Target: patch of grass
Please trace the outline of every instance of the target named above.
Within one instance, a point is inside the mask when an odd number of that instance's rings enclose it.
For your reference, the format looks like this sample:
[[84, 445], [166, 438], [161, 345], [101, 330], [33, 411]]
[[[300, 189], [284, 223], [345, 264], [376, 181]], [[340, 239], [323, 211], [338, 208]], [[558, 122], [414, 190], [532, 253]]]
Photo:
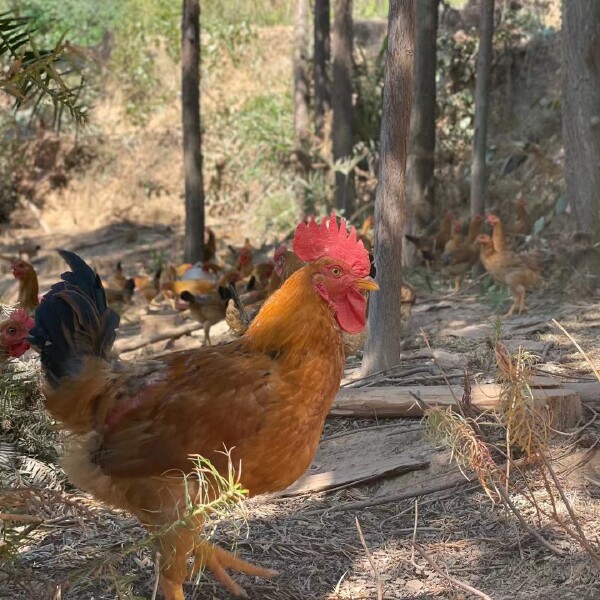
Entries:
[[250, 98], [234, 117], [234, 123], [239, 133], [242, 145], [247, 149], [251, 149], [255, 159], [255, 165], [263, 165], [267, 163], [285, 163], [289, 158], [292, 151], [292, 137], [293, 125], [291, 93], [283, 94], [267, 94]]
[[278, 189], [266, 195], [258, 207], [256, 214], [256, 230], [263, 235], [269, 232], [287, 232], [293, 229], [297, 225], [298, 213], [298, 209], [295, 200], [293, 189], [293, 182], [289, 181], [288, 187], [282, 189]]

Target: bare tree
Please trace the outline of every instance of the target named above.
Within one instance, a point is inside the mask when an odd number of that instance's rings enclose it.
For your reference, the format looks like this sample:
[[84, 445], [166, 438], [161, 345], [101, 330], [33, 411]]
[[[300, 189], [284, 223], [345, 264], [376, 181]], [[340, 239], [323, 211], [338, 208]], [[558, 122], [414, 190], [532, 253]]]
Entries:
[[185, 205], [186, 211], [184, 249], [184, 258], [186, 262], [194, 263], [203, 259], [204, 249], [204, 194], [202, 168], [200, 112], [200, 9], [199, 0], [183, 0], [182, 31], [182, 49], [181, 53], [182, 69], [182, 114], [185, 185]]
[[404, 223], [406, 162], [413, 89], [413, 71], [415, 36], [415, 2], [421, 0], [390, 0], [388, 23], [388, 43], [383, 98], [383, 110], [380, 141], [380, 160], [375, 205], [375, 260], [380, 291], [373, 293], [370, 297], [367, 341], [362, 365], [363, 373], [367, 375], [399, 364], [401, 354], [401, 332], [402, 328], [400, 303], [402, 242]]
[[579, 230], [592, 234], [595, 241], [600, 240], [600, 3], [596, 0], [563, 0], [562, 36], [563, 44], [563, 131], [565, 151], [567, 193]]
[[317, 136], [322, 137], [325, 116], [331, 105], [330, 88], [328, 69], [330, 58], [330, 0], [315, 0], [314, 9], [314, 109], [315, 131]]
[[[309, 86], [307, 53], [308, 49], [308, 23], [309, 9], [308, 0], [296, 0], [294, 52], [293, 66], [294, 82], [294, 145], [295, 155], [300, 176], [305, 176], [309, 167], [309, 153], [308, 149], [309, 137]], [[298, 194], [299, 207], [303, 209], [303, 192], [299, 189]]]
[[[406, 181], [407, 198], [405, 232], [416, 236], [419, 228], [424, 226], [431, 215], [434, 202], [434, 180], [436, 125], [436, 78], [438, 10], [439, 0], [421, 0], [416, 3], [416, 37], [414, 79], [414, 100], [412, 107]], [[410, 245], [403, 250], [403, 265], [408, 266], [414, 265], [416, 260], [416, 246]]]
[[[352, 97], [353, 47], [353, 35], [352, 0], [336, 0], [334, 14], [333, 65], [332, 103], [333, 115], [333, 127], [332, 136], [334, 161], [350, 161], [353, 147], [353, 131], [352, 127], [353, 115]], [[338, 209], [344, 210], [346, 216], [351, 216], [354, 209], [355, 194], [354, 173], [352, 169], [336, 170], [336, 205]]]
[[485, 208], [486, 178], [486, 145], [489, 104], [490, 78], [493, 44], [494, 18], [494, 0], [482, 0], [480, 6], [479, 41], [479, 50], [476, 71], [475, 112], [474, 134], [471, 169], [470, 210], [472, 215], [483, 213]]

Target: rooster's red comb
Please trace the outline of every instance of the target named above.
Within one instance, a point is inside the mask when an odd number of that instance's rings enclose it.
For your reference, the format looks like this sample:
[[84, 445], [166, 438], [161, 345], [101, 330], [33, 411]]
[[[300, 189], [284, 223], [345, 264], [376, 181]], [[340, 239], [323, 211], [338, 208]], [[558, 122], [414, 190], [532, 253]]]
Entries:
[[9, 319], [23, 324], [27, 329], [31, 329], [35, 324], [33, 318], [28, 314], [26, 310], [21, 308], [17, 308], [10, 313]]
[[355, 274], [361, 277], [368, 275], [370, 271], [370, 263], [368, 253], [364, 247], [363, 242], [357, 239], [356, 231], [354, 227], [348, 232], [345, 220], [341, 219], [340, 227], [337, 225], [335, 212], [329, 217], [324, 217], [319, 225], [313, 215], [308, 223], [301, 223], [297, 226], [293, 243], [293, 249], [298, 258], [305, 262], [311, 262], [323, 257], [329, 257], [342, 260], [349, 264]]

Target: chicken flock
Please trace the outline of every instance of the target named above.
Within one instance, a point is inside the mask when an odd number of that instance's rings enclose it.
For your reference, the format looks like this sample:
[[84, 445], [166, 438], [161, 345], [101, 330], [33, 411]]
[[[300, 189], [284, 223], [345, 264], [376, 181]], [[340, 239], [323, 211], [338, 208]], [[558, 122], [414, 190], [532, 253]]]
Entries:
[[[31, 347], [40, 354], [47, 410], [69, 436], [63, 466], [72, 482], [110, 506], [130, 512], [156, 537], [159, 565], [159, 585], [166, 600], [184, 600], [183, 583], [188, 576], [187, 558], [193, 558], [192, 575], [204, 567], [236, 596], [245, 592], [230, 574], [232, 570], [269, 579], [277, 573], [252, 564], [208, 541], [204, 536], [205, 514], [198, 513], [182, 518], [191, 499], [210, 503], [219, 492], [216, 479], [205, 485], [190, 459], [202, 455], [222, 477], [229, 477], [232, 464], [243, 487], [252, 495], [283, 490], [304, 474], [316, 452], [324, 422], [339, 388], [346, 359], [363, 344], [370, 292], [377, 291], [372, 256], [374, 219], [368, 218], [358, 232], [333, 215], [322, 220], [306, 219], [294, 230], [292, 243], [277, 246], [272, 261], [254, 263], [254, 250], [248, 239], [241, 248], [228, 248], [234, 264], [228, 268], [217, 263], [216, 235], [207, 227], [204, 260], [196, 265], [162, 265], [153, 272], [127, 277], [120, 262], [104, 280], [74, 252], [58, 251], [70, 268], [40, 299], [38, 280], [31, 262], [11, 258], [14, 277], [19, 281], [18, 306], [0, 326], [0, 361], [19, 356]], [[509, 314], [525, 311], [525, 291], [541, 283], [539, 256], [511, 251], [501, 220], [494, 215], [487, 216], [492, 235], [482, 233], [483, 216], [472, 216], [464, 238], [461, 224], [448, 212], [434, 236], [406, 238], [418, 247], [428, 267], [438, 267], [459, 287], [479, 260], [493, 279], [509, 287], [514, 298]], [[204, 346], [134, 362], [120, 361], [113, 348], [123, 308], [137, 299], [184, 309], [204, 327]], [[211, 345], [211, 326], [225, 319], [236, 339], [228, 343]], [[399, 291], [400, 304], [407, 318], [415, 301], [415, 291], [406, 284]]]

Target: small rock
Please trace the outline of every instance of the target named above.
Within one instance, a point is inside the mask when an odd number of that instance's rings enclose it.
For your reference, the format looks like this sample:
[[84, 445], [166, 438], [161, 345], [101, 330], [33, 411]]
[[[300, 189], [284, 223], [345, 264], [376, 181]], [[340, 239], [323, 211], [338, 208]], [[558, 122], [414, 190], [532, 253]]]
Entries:
[[424, 585], [420, 580], [412, 579], [414, 580], [409, 580], [405, 582], [405, 588], [412, 593], [416, 593], [423, 589]]

